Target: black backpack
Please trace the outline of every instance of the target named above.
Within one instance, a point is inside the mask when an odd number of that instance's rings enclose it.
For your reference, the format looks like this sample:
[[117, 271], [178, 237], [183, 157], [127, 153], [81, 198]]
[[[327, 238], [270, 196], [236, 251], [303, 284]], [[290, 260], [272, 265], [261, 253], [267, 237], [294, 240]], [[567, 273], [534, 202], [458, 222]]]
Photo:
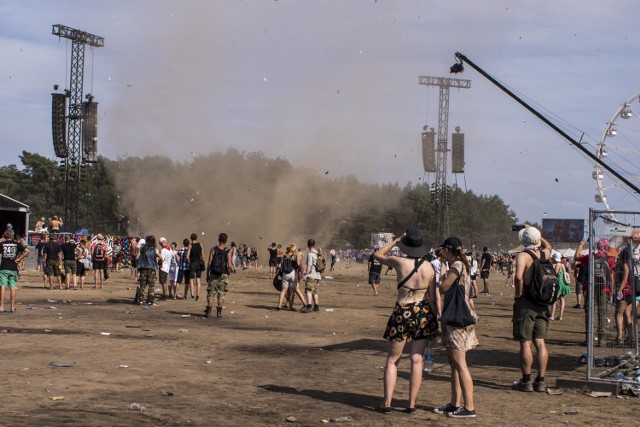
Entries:
[[531, 280], [527, 287], [525, 285], [524, 294], [525, 298], [539, 305], [552, 305], [558, 300], [559, 283], [555, 269], [549, 259], [546, 259], [544, 251], [539, 259], [532, 251], [527, 250], [523, 252], [527, 252], [533, 259]]
[[93, 257], [92, 257], [94, 261], [98, 261], [99, 262], [104, 261], [105, 256], [104, 251], [103, 243], [99, 243], [94, 247]]
[[211, 275], [219, 276], [223, 274], [228, 274], [228, 259], [227, 255], [229, 250], [227, 249], [220, 249], [217, 245], [214, 249], [214, 253], [210, 268]]
[[607, 258], [596, 255], [594, 259], [593, 265], [594, 273], [594, 285], [597, 290], [600, 291], [605, 287], [610, 280], [610, 267]]
[[291, 273], [294, 269], [293, 261], [292, 261], [291, 257], [287, 256], [285, 256], [283, 260], [283, 266], [282, 264], [283, 274], [287, 274]]

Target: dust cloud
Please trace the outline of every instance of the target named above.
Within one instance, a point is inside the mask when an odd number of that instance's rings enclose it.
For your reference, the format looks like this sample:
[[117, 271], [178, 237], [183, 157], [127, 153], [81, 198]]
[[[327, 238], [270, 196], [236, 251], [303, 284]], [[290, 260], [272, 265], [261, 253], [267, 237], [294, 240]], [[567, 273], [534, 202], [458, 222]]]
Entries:
[[308, 238], [315, 238], [321, 248], [339, 240], [340, 227], [351, 219], [351, 215], [380, 204], [382, 194], [385, 204], [396, 203], [400, 193], [393, 188], [361, 183], [353, 177], [330, 178], [324, 172], [302, 167], [295, 167], [283, 158], [270, 159], [259, 153], [244, 153], [231, 149], [223, 153], [219, 152], [204, 156], [197, 156], [190, 162], [176, 163], [165, 157], [159, 156], [141, 158], [129, 157], [108, 163], [121, 199], [121, 210], [130, 217], [129, 234], [164, 236], [181, 244], [182, 240], [195, 232], [206, 247], [214, 244], [220, 232], [228, 233], [229, 240], [254, 246], [263, 251], [273, 241], [285, 244], [292, 243], [304, 247]]

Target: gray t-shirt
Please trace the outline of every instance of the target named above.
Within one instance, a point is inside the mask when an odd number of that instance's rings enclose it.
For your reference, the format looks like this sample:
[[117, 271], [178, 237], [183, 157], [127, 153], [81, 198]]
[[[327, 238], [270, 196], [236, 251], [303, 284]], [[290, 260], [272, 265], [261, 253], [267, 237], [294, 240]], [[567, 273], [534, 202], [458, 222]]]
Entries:
[[318, 256], [316, 252], [312, 252], [310, 251], [307, 255], [307, 260], [306, 265], [312, 265], [311, 272], [306, 276], [313, 279], [321, 280], [321, 274], [317, 271], [316, 266]]

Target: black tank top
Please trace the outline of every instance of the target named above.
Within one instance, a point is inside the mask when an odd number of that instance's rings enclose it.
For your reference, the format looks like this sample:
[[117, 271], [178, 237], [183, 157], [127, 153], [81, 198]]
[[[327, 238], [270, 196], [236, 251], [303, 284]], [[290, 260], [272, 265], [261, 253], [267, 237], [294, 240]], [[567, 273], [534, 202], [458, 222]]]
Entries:
[[192, 244], [191, 250], [189, 258], [190, 262], [199, 261], [202, 259], [202, 247], [200, 243], [196, 242]]

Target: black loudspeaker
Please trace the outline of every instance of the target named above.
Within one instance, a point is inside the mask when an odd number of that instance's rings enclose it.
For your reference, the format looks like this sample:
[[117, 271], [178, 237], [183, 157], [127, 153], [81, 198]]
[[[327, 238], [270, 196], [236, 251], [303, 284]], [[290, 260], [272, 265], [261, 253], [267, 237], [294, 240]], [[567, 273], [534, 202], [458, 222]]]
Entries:
[[434, 146], [435, 140], [435, 134], [432, 130], [431, 132], [422, 132], [422, 149], [424, 172], [436, 172], [435, 150]]
[[97, 162], [97, 113], [98, 103], [92, 102], [83, 102], [82, 107], [83, 114], [82, 129], [82, 146], [83, 160], [88, 163], [92, 163]]
[[452, 173], [464, 173], [464, 168], [465, 164], [464, 157], [464, 133], [453, 133], [452, 136]]
[[66, 158], [68, 155], [68, 151], [66, 141], [66, 119], [65, 115], [66, 109], [66, 95], [59, 93], [52, 93], [52, 136], [55, 155], [60, 158]]

